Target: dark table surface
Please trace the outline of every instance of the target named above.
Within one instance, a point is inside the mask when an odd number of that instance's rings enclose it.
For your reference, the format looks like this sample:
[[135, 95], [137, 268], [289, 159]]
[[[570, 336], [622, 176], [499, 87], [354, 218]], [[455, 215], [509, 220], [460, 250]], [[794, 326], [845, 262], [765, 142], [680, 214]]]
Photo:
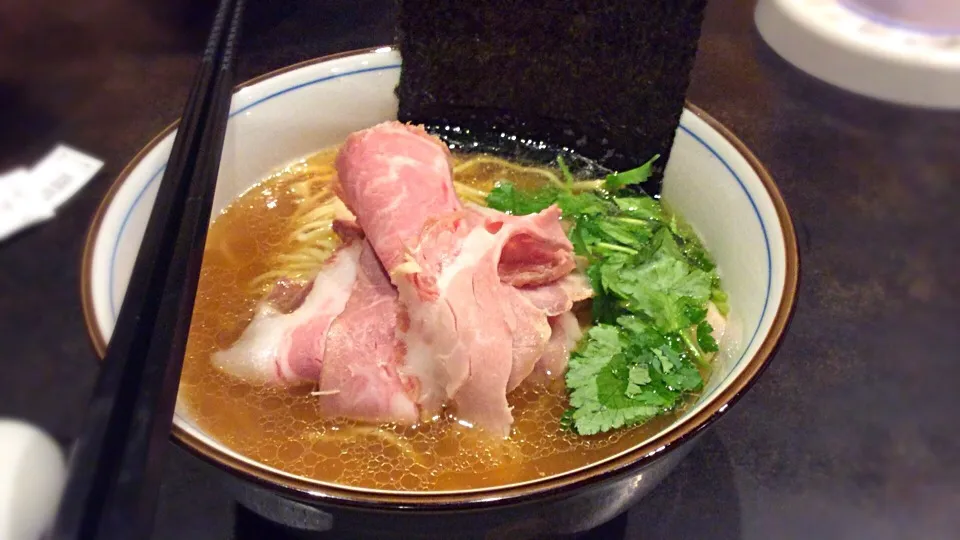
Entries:
[[[624, 517], [591, 535], [596, 538], [693, 539], [960, 538], [960, 308], [960, 219], [960, 115], [908, 110], [843, 93], [798, 73], [772, 53], [758, 37], [752, 23], [752, 0], [714, 2], [708, 14], [690, 93], [692, 100], [739, 134], [769, 168], [784, 193], [798, 229], [803, 266], [798, 310], [779, 354], [751, 392], [723, 418], [671, 477]], [[66, 445], [78, 431], [98, 365], [85, 333], [79, 298], [79, 265], [85, 232], [98, 203], [119, 171], [138, 149], [179, 114], [209, 22], [212, 1], [96, 0], [76, 2], [14, 0], [0, 5], [0, 170], [37, 159], [57, 142], [66, 142], [106, 160], [104, 172], [62, 209], [54, 220], [0, 244], [0, 414], [34, 421]], [[320, 55], [392, 42], [395, 13], [392, 2], [371, 0], [253, 2], [243, 43], [240, 79]], [[168, 459], [154, 536], [161, 539], [276, 538], [277, 531], [238, 510], [193, 458], [175, 448]]]

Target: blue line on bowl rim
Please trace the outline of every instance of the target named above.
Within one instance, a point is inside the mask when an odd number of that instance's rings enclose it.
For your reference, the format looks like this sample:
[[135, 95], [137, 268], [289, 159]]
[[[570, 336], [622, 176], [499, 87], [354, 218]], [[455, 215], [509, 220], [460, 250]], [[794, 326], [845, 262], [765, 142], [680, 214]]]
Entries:
[[[116, 308], [113, 296], [114, 270], [116, 255], [119, 244], [119, 240], [122, 236], [133, 210], [137, 207], [145, 192], [166, 169], [166, 161], [150, 178], [137, 194], [132, 204], [126, 211], [113, 246], [108, 274], [108, 282], [111, 286], [108, 294], [111, 318], [116, 321]], [[231, 118], [260, 104], [279, 96], [299, 89], [308, 86], [341, 78], [365, 73], [396, 69], [400, 69], [400, 64], [391, 64], [389, 65], [363, 68], [347, 72], [330, 75], [285, 88], [239, 108], [229, 114]], [[172, 131], [169, 136], [175, 137], [176, 131]]]

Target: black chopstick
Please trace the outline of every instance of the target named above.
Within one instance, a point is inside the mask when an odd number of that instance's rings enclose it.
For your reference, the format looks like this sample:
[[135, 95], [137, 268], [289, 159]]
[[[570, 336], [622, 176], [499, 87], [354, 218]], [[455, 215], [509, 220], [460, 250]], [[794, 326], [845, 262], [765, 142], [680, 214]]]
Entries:
[[94, 539], [99, 540], [145, 538], [150, 534], [165, 449], [169, 435], [220, 160], [232, 94], [235, 53], [244, 0], [221, 0], [209, 39], [185, 107], [170, 156], [94, 391], [83, 429], [70, 455], [67, 484], [49, 537], [58, 540]]

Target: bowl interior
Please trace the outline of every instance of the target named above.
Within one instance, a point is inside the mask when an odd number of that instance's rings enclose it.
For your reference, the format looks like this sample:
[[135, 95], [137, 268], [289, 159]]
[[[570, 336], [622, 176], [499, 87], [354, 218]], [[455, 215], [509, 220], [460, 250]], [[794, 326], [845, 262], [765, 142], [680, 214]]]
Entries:
[[[710, 407], [726, 408], [716, 403], [728, 388], [767, 360], [756, 356], [778, 317], [785, 317], [782, 303], [789, 288], [788, 247], [783, 215], [778, 215], [775, 197], [748, 156], [698, 112], [685, 110], [665, 175], [663, 198], [696, 228], [716, 260], [733, 311], [713, 373], [699, 401], [670, 426], [652, 438], [653, 443], [679, 429], [691, 429], [689, 421]], [[399, 78], [400, 59], [396, 51], [386, 48], [309, 63], [260, 78], [242, 87], [234, 96], [214, 202], [214, 216], [239, 194], [277, 168], [324, 147], [340, 143], [351, 132], [396, 117], [397, 102], [393, 90]], [[95, 342], [101, 347], [112, 331], [175, 134], [171, 130], [161, 135], [131, 163], [108, 198], [91, 233], [84, 276], [85, 307]], [[192, 447], [204, 447], [260, 470], [269, 468], [238, 455], [202, 431], [190, 418], [190, 412], [179, 403], [174, 423], [180, 437], [192, 438]]]

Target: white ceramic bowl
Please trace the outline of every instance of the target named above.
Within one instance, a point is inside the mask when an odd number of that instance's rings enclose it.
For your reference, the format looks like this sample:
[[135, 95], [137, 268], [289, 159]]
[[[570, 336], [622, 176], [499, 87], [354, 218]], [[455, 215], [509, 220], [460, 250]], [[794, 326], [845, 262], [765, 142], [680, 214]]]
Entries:
[[[517, 485], [468, 491], [413, 494], [356, 489], [297, 477], [246, 458], [210, 437], [191, 420], [189, 412], [178, 406], [173, 435], [176, 440], [236, 479], [253, 482], [263, 491], [321, 506], [403, 512], [454, 508], [454, 512], [515, 504], [565, 493], [574, 500], [598, 485], [617, 495], [616, 509], [608, 499], [594, 521], [636, 499], [666, 474], [685, 451], [674, 452], [717, 417], [747, 389], [771, 357], [792, 313], [798, 277], [798, 259], [794, 232], [787, 210], [771, 178], [740, 142], [711, 118], [690, 105], [683, 115], [664, 181], [663, 197], [691, 223], [717, 261], [733, 314], [713, 375], [699, 401], [660, 433], [630, 450], [580, 470]], [[277, 168], [324, 147], [340, 143], [351, 132], [395, 117], [397, 106], [394, 91], [400, 71], [400, 57], [394, 49], [385, 47], [319, 59], [271, 73], [241, 86], [234, 96], [214, 204], [214, 217], [233, 198]], [[82, 285], [85, 314], [92, 338], [101, 355], [114, 324], [174, 137], [173, 126], [154, 139], [124, 170], [103, 203], [91, 229], [84, 256]], [[587, 523], [553, 527], [555, 531], [582, 529]]]

